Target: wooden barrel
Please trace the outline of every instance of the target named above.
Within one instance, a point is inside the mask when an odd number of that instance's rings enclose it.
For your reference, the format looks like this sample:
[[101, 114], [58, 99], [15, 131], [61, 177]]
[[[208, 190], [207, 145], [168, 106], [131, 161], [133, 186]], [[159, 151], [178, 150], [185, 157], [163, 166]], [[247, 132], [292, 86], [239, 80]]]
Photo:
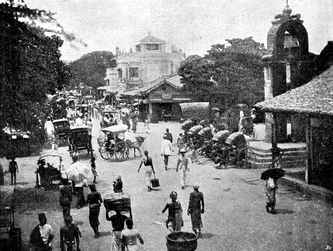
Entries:
[[130, 197], [128, 194], [124, 193], [110, 193], [104, 195], [104, 206], [107, 212], [112, 211], [129, 211], [131, 208], [131, 204]]
[[174, 232], [169, 234], [168, 234], [166, 238], [167, 239], [167, 243], [166, 243], [168, 251], [195, 251], [197, 247], [197, 238], [195, 234], [194, 233], [186, 232]]

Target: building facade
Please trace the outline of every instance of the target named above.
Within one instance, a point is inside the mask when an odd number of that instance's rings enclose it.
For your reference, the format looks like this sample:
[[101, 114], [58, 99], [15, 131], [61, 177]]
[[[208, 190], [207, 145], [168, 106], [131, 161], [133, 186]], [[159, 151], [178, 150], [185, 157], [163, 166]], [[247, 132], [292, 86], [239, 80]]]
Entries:
[[144, 87], [146, 85], [150, 82], [162, 77], [176, 74], [181, 63], [185, 58], [185, 54], [180, 50], [173, 46], [169, 47], [166, 42], [149, 34], [139, 41], [135, 46], [135, 50], [130, 50], [130, 52], [122, 52], [117, 46], [116, 51], [116, 56], [117, 66], [114, 68], [108, 68], [106, 71], [106, 75], [105, 80], [110, 87], [116, 91], [122, 90], [121, 91]]

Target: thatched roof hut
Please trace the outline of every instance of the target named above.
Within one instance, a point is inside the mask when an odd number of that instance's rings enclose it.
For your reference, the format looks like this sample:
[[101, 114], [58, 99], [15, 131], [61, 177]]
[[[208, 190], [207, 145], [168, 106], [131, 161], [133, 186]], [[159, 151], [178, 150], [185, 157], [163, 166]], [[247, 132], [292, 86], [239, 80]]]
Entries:
[[280, 95], [256, 104], [255, 107], [267, 112], [278, 112], [299, 113], [317, 115], [326, 115], [333, 116], [333, 66], [332, 66], [316, 77], [308, 83], [300, 87], [291, 90], [285, 93]]

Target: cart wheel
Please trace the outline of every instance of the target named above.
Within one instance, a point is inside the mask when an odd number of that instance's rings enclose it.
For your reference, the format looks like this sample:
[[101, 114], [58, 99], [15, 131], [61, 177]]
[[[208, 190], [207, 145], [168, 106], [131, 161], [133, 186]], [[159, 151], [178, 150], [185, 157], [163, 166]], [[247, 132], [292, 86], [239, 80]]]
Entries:
[[112, 157], [105, 147], [106, 146], [103, 146], [99, 148], [99, 152], [101, 157], [105, 160], [108, 160]]

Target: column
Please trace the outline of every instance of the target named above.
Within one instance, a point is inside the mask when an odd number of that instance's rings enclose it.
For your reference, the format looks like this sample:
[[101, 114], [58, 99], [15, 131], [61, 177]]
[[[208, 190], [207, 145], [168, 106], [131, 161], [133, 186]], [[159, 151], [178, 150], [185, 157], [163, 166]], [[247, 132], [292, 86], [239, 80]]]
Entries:
[[[273, 97], [273, 92], [272, 83], [271, 78], [272, 80], [271, 71], [271, 66], [269, 65], [265, 65], [264, 70], [264, 76], [265, 84], [264, 88], [265, 100], [269, 99]], [[273, 115], [270, 113], [265, 113], [265, 141], [267, 142], [271, 142], [272, 136], [272, 129]]]
[[309, 117], [307, 117], [305, 122], [306, 126], [306, 141], [307, 157], [305, 171], [305, 182], [308, 184], [312, 183], [311, 182], [311, 174], [313, 163], [313, 156], [312, 135], [311, 118]]

